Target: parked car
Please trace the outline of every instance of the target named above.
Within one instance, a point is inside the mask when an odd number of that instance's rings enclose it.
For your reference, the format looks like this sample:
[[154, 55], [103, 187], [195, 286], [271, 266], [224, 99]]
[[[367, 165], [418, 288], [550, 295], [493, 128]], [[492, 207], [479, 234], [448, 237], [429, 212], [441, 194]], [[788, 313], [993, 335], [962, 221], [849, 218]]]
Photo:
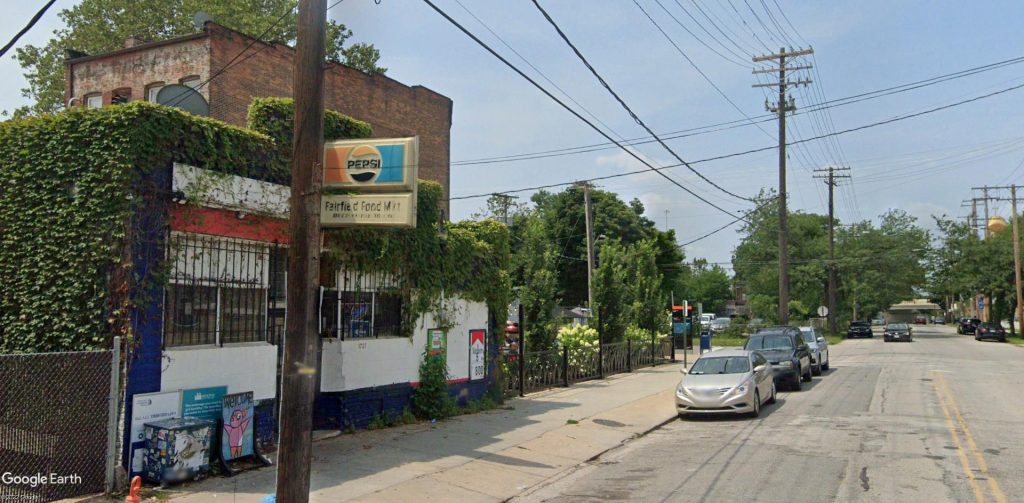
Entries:
[[937, 316], [933, 317], [932, 322], [934, 324], [940, 325], [944, 325], [945, 321], [944, 317], [940, 316]]
[[716, 318], [710, 322], [710, 329], [713, 334], [720, 332], [729, 328], [731, 324], [731, 318]]
[[959, 323], [957, 329], [957, 334], [975, 334], [977, 327], [981, 324], [981, 320], [977, 318], [962, 318]]
[[776, 403], [776, 388], [773, 376], [773, 367], [762, 354], [753, 351], [730, 349], [710, 352], [699, 357], [685, 374], [677, 386], [675, 400], [677, 412], [680, 417], [692, 414], [711, 413], [745, 413], [755, 417], [759, 415], [763, 403]]
[[823, 370], [828, 370], [829, 366], [829, 360], [828, 343], [819, 330], [813, 327], [800, 327], [801, 336], [810, 349], [812, 372], [813, 375], [821, 375]]
[[771, 364], [774, 374], [775, 383], [788, 383], [792, 389], [799, 391], [801, 387], [801, 381], [809, 383], [812, 379], [810, 348], [803, 341], [800, 331], [796, 327], [781, 326], [762, 329], [749, 337], [743, 349], [760, 352]]
[[699, 319], [701, 328], [708, 327], [712, 320], [714, 320], [714, 315], [705, 313], [707, 314], [701, 314]]
[[871, 326], [868, 321], [851, 321], [847, 333], [847, 338], [864, 337], [873, 337], [873, 334]]
[[914, 323], [915, 324], [922, 325], [926, 325], [928, 321], [927, 317], [922, 315], [915, 316]]
[[871, 320], [871, 325], [874, 326], [883, 326], [887, 323], [886, 322], [884, 318], [875, 318]]
[[903, 341], [912, 342], [912, 329], [907, 323], [891, 323], [886, 326], [883, 338], [884, 342]]
[[995, 339], [1001, 342], [1006, 342], [1006, 331], [999, 323], [993, 322], [984, 322], [976, 326], [975, 337], [976, 340], [991, 339]]

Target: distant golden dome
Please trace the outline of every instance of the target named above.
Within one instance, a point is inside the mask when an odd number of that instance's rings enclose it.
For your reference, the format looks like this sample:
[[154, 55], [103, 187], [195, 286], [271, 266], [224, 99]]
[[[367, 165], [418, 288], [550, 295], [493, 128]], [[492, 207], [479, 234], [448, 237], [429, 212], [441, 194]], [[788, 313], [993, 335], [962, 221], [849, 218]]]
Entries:
[[999, 232], [1003, 230], [1008, 226], [1007, 222], [1004, 218], [1000, 217], [993, 217], [988, 220], [987, 225], [989, 232], [994, 234]]

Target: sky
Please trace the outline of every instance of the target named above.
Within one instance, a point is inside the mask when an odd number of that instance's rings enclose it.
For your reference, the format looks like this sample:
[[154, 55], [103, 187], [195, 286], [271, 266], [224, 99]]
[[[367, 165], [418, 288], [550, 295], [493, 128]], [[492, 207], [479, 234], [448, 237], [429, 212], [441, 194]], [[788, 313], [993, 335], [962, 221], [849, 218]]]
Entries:
[[[1019, 27], [1024, 2], [727, 0], [539, 0], [570, 39], [642, 121], [661, 136], [683, 136], [665, 142], [703, 176], [732, 193], [749, 198], [778, 182], [777, 123], [766, 116], [765, 101], [777, 99], [776, 91], [751, 87], [772, 78], [751, 70], [769, 67], [750, 58], [786, 47], [815, 49], [813, 57], [798, 58], [792, 65], [815, 67], [795, 72], [794, 78], [813, 80], [808, 86], [791, 88], [798, 111], [786, 121], [789, 142], [857, 128], [1024, 84], [1024, 64], [1014, 64], [921, 88], [815, 111], [806, 107], [1023, 56]], [[351, 41], [374, 43], [389, 76], [408, 85], [423, 85], [454, 100], [451, 140], [451, 196], [456, 198], [644, 170], [644, 166], [616, 146], [575, 154], [484, 164], [465, 161], [606, 143], [605, 139], [501, 63], [420, 0], [345, 0], [329, 11], [330, 18], [344, 23], [356, 34]], [[1024, 173], [1024, 88], [920, 116], [788, 147], [788, 190], [790, 211], [827, 213], [827, 188], [812, 171], [830, 166], [848, 167], [850, 176], [835, 191], [835, 208], [840, 224], [874, 218], [891, 209], [901, 209], [918, 218], [923, 227], [934, 228], [932, 215], [966, 216], [962, 201], [972, 197], [972, 186], [1018, 184]], [[647, 135], [579, 61], [530, 1], [433, 0], [438, 6], [554, 94], [617, 139]], [[721, 209], [714, 208], [651, 171], [594, 182], [599, 188], [618, 193], [623, 200], [640, 199], [658, 228], [672, 228], [682, 244], [720, 228], [754, 206], [707, 183], [684, 167], [673, 167], [663, 173]], [[737, 224], [685, 247], [686, 255], [727, 266], [740, 237]], [[0, 59], [0, 110], [11, 110], [28, 102], [19, 92], [26, 85], [12, 52]], [[18, 31], [38, 8], [35, 2], [12, 3], [0, 21], [0, 32], [5, 39]], [[60, 0], [18, 44], [43, 44], [60, 23], [56, 12], [77, 2]], [[678, 164], [674, 155], [654, 142], [628, 147], [655, 166]], [[484, 207], [485, 198], [452, 200], [452, 219], [466, 218]], [[990, 213], [1009, 217], [1009, 203], [992, 202]], [[767, 151], [702, 162], [695, 161], [767, 147]], [[532, 191], [514, 193], [527, 201]]]

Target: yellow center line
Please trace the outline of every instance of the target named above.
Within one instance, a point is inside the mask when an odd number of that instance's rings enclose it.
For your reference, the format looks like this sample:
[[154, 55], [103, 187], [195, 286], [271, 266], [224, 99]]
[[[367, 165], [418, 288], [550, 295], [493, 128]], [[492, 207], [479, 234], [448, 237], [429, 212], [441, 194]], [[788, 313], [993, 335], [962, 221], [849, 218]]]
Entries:
[[937, 382], [933, 379], [933, 386], [939, 401], [940, 406], [946, 418], [947, 425], [955, 447], [963, 470], [973, 490], [976, 500], [980, 503], [985, 503], [984, 493], [976, 480], [966, 454], [962, 446], [951, 416]]
[[988, 467], [983, 455], [976, 443], [970, 430], [959, 409], [953, 396], [953, 394], [944, 377], [941, 373], [936, 373], [945, 391], [949, 401], [949, 404], [956, 418], [981, 471], [987, 477], [989, 486], [998, 503], [1006, 503], [1007, 500], [994, 476], [988, 472]]

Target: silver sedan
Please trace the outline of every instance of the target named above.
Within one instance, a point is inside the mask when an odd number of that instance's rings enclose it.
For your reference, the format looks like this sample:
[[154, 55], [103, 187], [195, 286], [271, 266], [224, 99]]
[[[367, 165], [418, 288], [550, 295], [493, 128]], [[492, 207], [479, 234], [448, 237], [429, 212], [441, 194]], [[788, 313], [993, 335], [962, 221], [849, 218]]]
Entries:
[[695, 361], [677, 386], [675, 399], [677, 412], [681, 417], [690, 414], [715, 413], [742, 413], [757, 417], [764, 403], [775, 403], [776, 391], [771, 364], [758, 352], [743, 350], [718, 350], [703, 355]]

